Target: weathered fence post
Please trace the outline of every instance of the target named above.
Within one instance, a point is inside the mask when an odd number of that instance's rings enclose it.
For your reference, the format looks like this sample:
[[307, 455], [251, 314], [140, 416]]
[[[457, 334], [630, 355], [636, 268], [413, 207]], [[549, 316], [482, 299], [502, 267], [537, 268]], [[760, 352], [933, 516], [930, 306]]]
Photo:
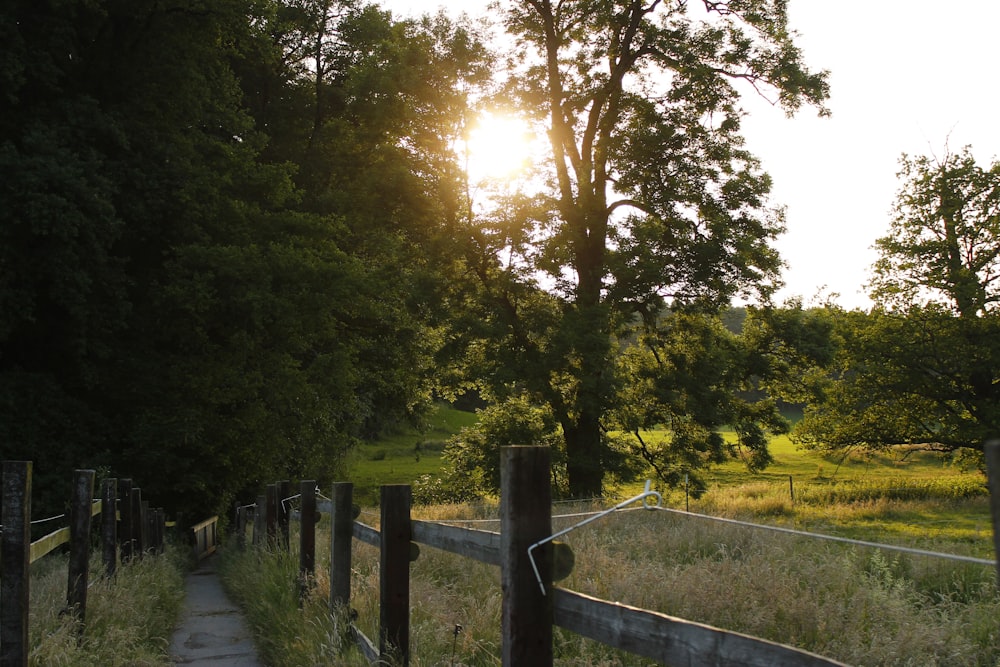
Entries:
[[118, 486], [119, 504], [119, 528], [118, 532], [122, 564], [127, 563], [131, 561], [134, 552], [132, 506], [132, 479], [124, 478], [119, 480]]
[[117, 564], [117, 518], [116, 514], [117, 478], [106, 478], [102, 484], [101, 513], [102, 557], [107, 577], [115, 576]]
[[317, 513], [316, 508], [316, 480], [301, 480], [300, 485], [300, 536], [299, 569], [300, 601], [304, 599], [315, 578], [315, 530]]
[[234, 504], [233, 526], [236, 534], [236, 542], [237, 546], [241, 551], [245, 546], [245, 528], [244, 509], [238, 499]]
[[984, 451], [987, 465], [988, 483], [990, 498], [990, 505], [993, 524], [994, 556], [996, 560], [997, 576], [997, 585], [1000, 589], [1000, 440], [993, 439], [984, 443]]
[[409, 485], [382, 485], [381, 489], [380, 554], [380, 654], [390, 656], [404, 666], [409, 665], [409, 572], [411, 557], [411, 521], [410, 517], [411, 489]]
[[266, 486], [266, 502], [267, 506], [266, 523], [266, 528], [267, 544], [269, 548], [277, 548], [279, 504], [277, 484], [270, 484]]
[[267, 510], [266, 495], [258, 495], [254, 509], [254, 518], [252, 543], [256, 546], [264, 543], [264, 534], [266, 515]]
[[67, 610], [76, 617], [78, 623], [77, 631], [81, 633], [85, 620], [88, 584], [89, 580], [90, 532], [91, 526], [93, 489], [96, 474], [94, 470], [76, 470], [74, 474], [73, 497], [70, 506], [70, 553], [68, 567]]
[[32, 463], [25, 461], [4, 461], [2, 465], [2, 520], [3, 530], [0, 539], [0, 612], [0, 667], [27, 667], [29, 647], [29, 600], [31, 488]]
[[280, 538], [282, 540], [284, 551], [290, 551], [290, 514], [287, 506], [284, 501], [290, 497], [291, 483], [289, 480], [282, 480], [278, 482], [278, 501], [277, 505], [278, 515], [278, 527]]
[[331, 516], [330, 609], [349, 606], [350, 601], [353, 530], [353, 483], [342, 482], [333, 484], [332, 494], [333, 504]]
[[141, 540], [142, 546], [141, 548], [143, 557], [153, 549], [151, 515], [150, 504], [148, 500], [141, 501]]
[[141, 488], [137, 487], [132, 487], [130, 500], [131, 510], [131, 533], [132, 557], [141, 559], [145, 548], [144, 535], [144, 520], [142, 509], [142, 503]]
[[552, 544], [548, 543], [534, 550], [535, 562], [542, 582], [537, 581], [527, 548], [551, 535], [551, 502], [550, 451], [548, 447], [530, 447], [516, 446], [501, 448], [501, 530], [502, 646], [502, 666], [507, 667], [552, 667], [553, 609], [551, 592], [552, 572]]

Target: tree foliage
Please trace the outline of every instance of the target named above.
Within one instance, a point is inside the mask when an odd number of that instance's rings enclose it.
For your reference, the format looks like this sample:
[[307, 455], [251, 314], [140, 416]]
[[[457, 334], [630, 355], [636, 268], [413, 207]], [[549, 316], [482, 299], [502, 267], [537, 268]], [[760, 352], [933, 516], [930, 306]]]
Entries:
[[1000, 166], [994, 163], [988, 170], [978, 167], [968, 148], [939, 162], [923, 157], [902, 157], [901, 183], [889, 235], [877, 240], [878, 255], [870, 291], [877, 305], [870, 313], [834, 311], [838, 352], [828, 379], [806, 411], [797, 435], [810, 445], [829, 448], [885, 448], [897, 445], [917, 445], [947, 451], [980, 450], [984, 441], [1000, 432], [1000, 337], [1000, 322], [995, 305], [998, 295], [996, 283], [1000, 245]]
[[903, 181], [894, 208], [889, 234], [876, 242], [879, 255], [870, 289], [873, 299], [887, 308], [905, 309], [919, 303], [939, 303], [965, 318], [986, 315], [1000, 299], [1000, 162], [994, 161], [987, 169], [978, 165], [968, 146], [959, 153], [948, 153], [940, 162], [926, 156], [902, 157], [899, 178]]
[[0, 429], [3, 457], [35, 459], [43, 506], [59, 507], [74, 467], [95, 467], [136, 481], [152, 499], [191, 517], [222, 507], [233, 495], [281, 477], [331, 477], [352, 441], [420, 416], [433, 388], [428, 374], [443, 315], [438, 296], [448, 281], [445, 219], [452, 174], [434, 171], [452, 116], [463, 101], [454, 82], [482, 74], [477, 37], [443, 19], [400, 23], [374, 8], [327, 0], [172, 2], [98, 0], [56, 3], [10, 2], [0, 8], [0, 30], [9, 44], [0, 59], [5, 109], [0, 126]]
[[486, 356], [502, 360], [487, 375], [496, 394], [525, 391], [552, 409], [565, 438], [570, 493], [583, 496], [599, 495], [605, 471], [615, 462], [615, 449], [607, 436], [623, 379], [616, 368], [615, 340], [626, 340], [637, 321], [653, 321], [665, 308], [718, 310], [736, 294], [769, 293], [777, 281], [779, 258], [769, 243], [783, 228], [781, 212], [768, 205], [769, 179], [742, 143], [739, 83], [769, 93], [790, 112], [804, 103], [821, 104], [827, 93], [825, 75], [807, 70], [787, 28], [786, 3], [767, 1], [720, 3], [525, 0], [504, 5], [503, 18], [517, 45], [507, 92], [519, 108], [545, 126], [550, 144], [547, 187], [540, 196], [510, 206], [473, 236], [473, 265], [483, 285], [480, 333], [490, 335]]

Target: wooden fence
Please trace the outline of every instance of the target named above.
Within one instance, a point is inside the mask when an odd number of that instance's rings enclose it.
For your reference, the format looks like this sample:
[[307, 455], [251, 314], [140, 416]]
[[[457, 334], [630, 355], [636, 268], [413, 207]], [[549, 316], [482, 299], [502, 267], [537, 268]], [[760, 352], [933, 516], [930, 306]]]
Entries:
[[[553, 580], [569, 575], [573, 556], [568, 547], [548, 541], [551, 535], [550, 454], [546, 447], [509, 447], [502, 449], [500, 533], [414, 520], [410, 516], [410, 486], [388, 485], [381, 487], [380, 526], [378, 530], [356, 520], [352, 483], [338, 483], [333, 485], [331, 511], [330, 606], [334, 609], [349, 609], [350, 600], [352, 540], [356, 539], [378, 547], [380, 555], [380, 610], [378, 642], [373, 642], [352, 625], [350, 629], [362, 653], [372, 662], [409, 663], [409, 564], [418, 558], [421, 544], [500, 567], [502, 594], [502, 664], [509, 667], [549, 667], [553, 664], [552, 633], [555, 625], [621, 650], [667, 664], [702, 664], [757, 667], [828, 667], [842, 663], [795, 648], [646, 610], [603, 600], [553, 586]], [[315, 565], [315, 481], [302, 482], [300, 580], [307, 583]], [[280, 541], [278, 528], [286, 511], [269, 495], [259, 496], [253, 517], [253, 542]], [[249, 524], [248, 508], [237, 508], [237, 538], [242, 543], [245, 526]]]
[[73, 495], [68, 516], [69, 525], [31, 542], [31, 493], [32, 463], [25, 461], [3, 461], [2, 466], [2, 536], [0, 540], [0, 667], [26, 667], [28, 663], [30, 565], [65, 544], [69, 543], [67, 612], [76, 616], [80, 633], [84, 631], [90, 560], [92, 519], [99, 515], [103, 565], [106, 576], [113, 576], [120, 560], [125, 563], [151, 553], [162, 553], [165, 537], [164, 510], [149, 507], [148, 501], [143, 500], [141, 489], [133, 486], [130, 479], [104, 479], [101, 499], [93, 500], [95, 470], [76, 470], [73, 479]]

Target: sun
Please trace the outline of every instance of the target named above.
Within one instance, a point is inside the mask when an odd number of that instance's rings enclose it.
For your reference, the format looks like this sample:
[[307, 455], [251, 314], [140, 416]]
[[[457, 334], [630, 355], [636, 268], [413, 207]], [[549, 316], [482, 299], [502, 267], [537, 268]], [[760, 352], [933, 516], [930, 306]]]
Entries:
[[527, 176], [538, 154], [539, 143], [536, 135], [526, 121], [512, 114], [485, 112], [479, 115], [471, 125], [464, 142], [460, 142], [457, 153], [465, 161], [468, 178], [474, 183], [485, 181], [507, 181]]

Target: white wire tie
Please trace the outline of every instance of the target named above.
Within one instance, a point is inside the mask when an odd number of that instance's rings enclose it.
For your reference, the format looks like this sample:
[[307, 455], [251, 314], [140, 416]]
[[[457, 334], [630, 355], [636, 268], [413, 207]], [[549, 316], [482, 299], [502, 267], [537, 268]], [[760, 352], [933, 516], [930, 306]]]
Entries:
[[[622, 502], [608, 509], [593, 515], [544, 539], [537, 542], [528, 547], [528, 556], [543, 597], [547, 594], [532, 551], [542, 545], [585, 525], [625, 507], [633, 503], [641, 500], [645, 509], [653, 510], [659, 508], [662, 502], [662, 497], [660, 493], [651, 489], [651, 480], [647, 479], [645, 485], [644, 492]], [[655, 504], [650, 504], [649, 498], [655, 498]]]
[[290, 501], [300, 497], [302, 494], [296, 494], [283, 499], [282, 498], [281, 504], [284, 512], [288, 512], [288, 508], [287, 503]]

